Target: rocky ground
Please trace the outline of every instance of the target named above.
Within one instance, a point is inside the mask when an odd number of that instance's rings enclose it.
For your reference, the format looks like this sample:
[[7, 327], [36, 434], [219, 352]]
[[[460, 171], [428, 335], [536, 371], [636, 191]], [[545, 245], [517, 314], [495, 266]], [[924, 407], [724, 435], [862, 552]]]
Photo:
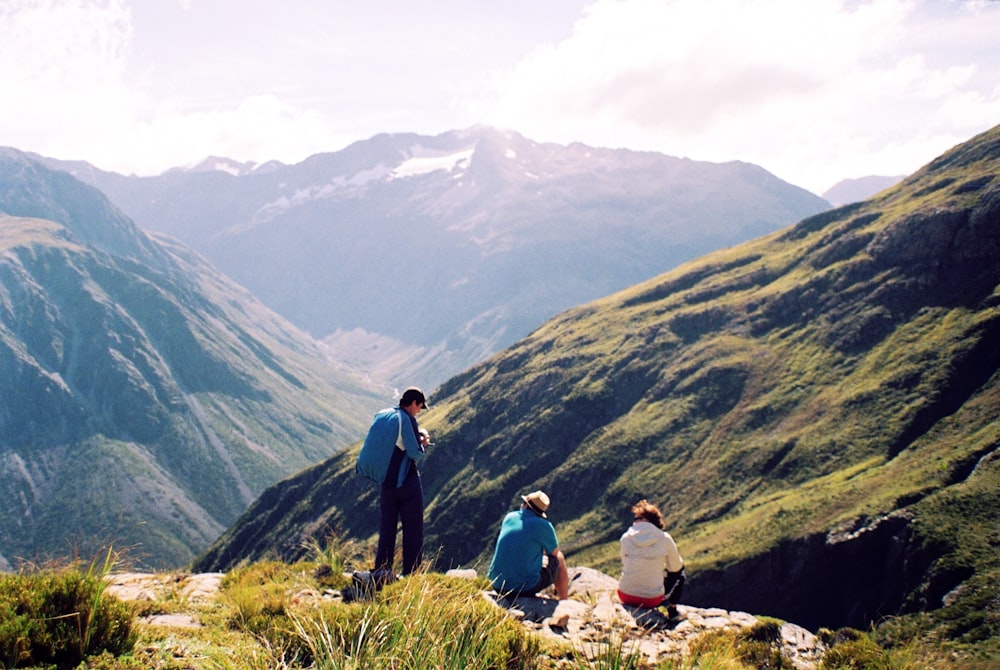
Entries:
[[[714, 608], [696, 608], [681, 604], [678, 608], [683, 620], [678, 623], [669, 622], [664, 610], [652, 610], [622, 605], [616, 596], [617, 580], [602, 573], [588, 568], [570, 568], [570, 599], [563, 601], [545, 598], [519, 598], [509, 603], [500, 601], [511, 613], [540, 634], [569, 640], [577, 649], [603, 645], [617, 636], [626, 642], [626, 648], [641, 653], [650, 664], [669, 658], [677, 659], [687, 655], [690, 644], [701, 635], [713, 630], [748, 628], [758, 623], [757, 617], [747, 613]], [[782, 654], [803, 670], [814, 668], [826, 649], [816, 636], [800, 626], [784, 622], [780, 627]]]
[[[511, 601], [499, 600], [495, 593], [484, 592], [484, 597], [506, 609], [526, 627], [540, 635], [572, 644], [573, 648], [597, 655], [601, 646], [621, 642], [627, 651], [642, 654], [651, 665], [667, 658], [680, 659], [686, 655], [692, 642], [703, 634], [713, 630], [748, 628], [758, 623], [758, 618], [748, 613], [712, 608], [707, 609], [680, 605], [679, 610], [683, 618], [680, 622], [669, 622], [664, 611], [628, 607], [621, 604], [616, 596], [617, 582], [614, 578], [589, 568], [571, 568], [570, 599], [562, 601], [549, 597], [518, 598]], [[109, 574], [108, 591], [124, 600], [137, 601], [155, 601], [164, 597], [166, 593], [191, 605], [191, 612], [145, 616], [141, 620], [146, 625], [180, 628], [198, 628], [197, 606], [211, 601], [217, 594], [223, 574], [157, 575], [142, 573]], [[824, 653], [823, 644], [810, 632], [794, 624], [785, 623], [780, 626], [782, 654], [802, 670], [814, 669]], [[358, 595], [347, 590], [295, 594], [295, 598], [352, 599]], [[474, 571], [451, 571], [455, 577], [475, 577]]]

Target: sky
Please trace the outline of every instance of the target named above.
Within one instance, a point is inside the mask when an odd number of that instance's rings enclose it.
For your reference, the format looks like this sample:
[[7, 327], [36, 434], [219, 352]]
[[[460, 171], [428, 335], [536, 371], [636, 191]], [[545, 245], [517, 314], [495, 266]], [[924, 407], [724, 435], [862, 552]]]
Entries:
[[758, 164], [783, 180], [820, 194], [844, 178], [909, 175], [948, 149], [1000, 123], [1000, 0], [435, 0], [285, 0], [0, 0], [0, 145], [66, 160], [85, 160], [104, 170], [149, 176], [214, 155], [243, 161], [296, 163], [315, 153], [335, 151], [380, 133], [410, 132], [431, 135], [482, 124], [513, 130], [535, 141], [652, 151], [711, 162], [738, 160]]

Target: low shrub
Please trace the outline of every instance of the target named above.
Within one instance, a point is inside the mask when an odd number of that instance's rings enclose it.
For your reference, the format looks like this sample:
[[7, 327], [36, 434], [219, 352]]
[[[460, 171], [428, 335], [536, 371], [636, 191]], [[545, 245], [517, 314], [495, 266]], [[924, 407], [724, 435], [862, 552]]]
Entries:
[[131, 651], [136, 639], [132, 629], [133, 612], [130, 606], [115, 597], [104, 594], [105, 584], [102, 578], [73, 567], [64, 569], [0, 575], [0, 667], [53, 666], [60, 669], [77, 667], [86, 657], [105, 653], [117, 656]]
[[232, 571], [223, 582], [223, 597], [232, 609], [227, 621], [230, 628], [253, 635], [270, 654], [270, 667], [308, 667], [320, 670], [346, 668], [380, 669], [430, 667], [473, 668], [535, 668], [539, 643], [503, 610], [484, 601], [478, 583], [436, 574], [418, 574], [389, 585], [372, 596], [351, 602], [298, 600], [288, 594], [301, 588], [298, 577], [315, 580], [314, 570], [298, 566], [263, 563]]
[[864, 638], [839, 644], [827, 651], [820, 666], [824, 670], [877, 670], [881, 668], [888, 670], [893, 667], [887, 652], [870, 639]]
[[691, 656], [695, 659], [703, 658], [714, 659], [709, 665], [713, 667], [724, 659], [731, 660], [739, 664], [738, 667], [778, 670], [794, 668], [794, 663], [781, 654], [781, 641], [780, 626], [776, 621], [762, 620], [753, 626], [736, 630], [721, 630], [708, 633], [698, 638], [691, 646]]
[[872, 636], [853, 628], [843, 628], [836, 631], [825, 629], [821, 630], [819, 636], [828, 647], [820, 666], [821, 670], [892, 670], [900, 667], [891, 654], [878, 644]]

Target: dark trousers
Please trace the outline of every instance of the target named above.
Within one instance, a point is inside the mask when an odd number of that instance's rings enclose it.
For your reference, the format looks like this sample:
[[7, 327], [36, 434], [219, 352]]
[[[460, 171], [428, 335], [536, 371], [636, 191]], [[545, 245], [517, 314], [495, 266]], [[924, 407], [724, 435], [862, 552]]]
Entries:
[[664, 603], [673, 606], [679, 602], [683, 592], [684, 584], [686, 580], [686, 573], [683, 567], [679, 572], [666, 572], [664, 579], [664, 586], [665, 590]]
[[424, 507], [421, 482], [418, 475], [412, 473], [406, 477], [402, 486], [397, 488], [392, 484], [382, 483], [380, 491], [380, 523], [379, 538], [374, 569], [392, 571], [396, 543], [397, 523], [401, 523], [403, 559], [402, 575], [410, 575], [422, 562], [423, 536], [423, 517]]

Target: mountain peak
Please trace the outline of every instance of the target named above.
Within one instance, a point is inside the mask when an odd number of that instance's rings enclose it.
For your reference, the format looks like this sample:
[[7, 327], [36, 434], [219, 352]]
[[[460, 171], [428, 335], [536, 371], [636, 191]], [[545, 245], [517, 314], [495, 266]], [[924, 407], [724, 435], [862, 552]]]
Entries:
[[165, 174], [178, 173], [222, 172], [235, 177], [258, 173], [263, 173], [279, 169], [285, 165], [281, 162], [272, 160], [261, 164], [251, 161], [241, 162], [225, 157], [210, 156], [201, 161], [187, 166], [169, 169]]
[[822, 197], [835, 206], [839, 206], [864, 200], [902, 181], [906, 176], [882, 176], [873, 175], [862, 177], [842, 180], [823, 193]]
[[[391, 377], [392, 384], [414, 374], [430, 387], [513, 342], [559, 311], [621, 289], [719, 247], [744, 241], [828, 208], [828, 203], [750, 164], [697, 162], [655, 153], [536, 142], [510, 131], [482, 125], [431, 136], [410, 133], [384, 134], [265, 173], [230, 177], [240, 167], [223, 158], [211, 159], [201, 167], [229, 166], [229, 172], [187, 172], [155, 178], [105, 180], [101, 186], [142, 228], [167, 234], [187, 243], [304, 330], [319, 338], [357, 328], [423, 348], [428, 355], [418, 364], [409, 360]], [[401, 314], [389, 305], [400, 276], [422, 276], [426, 291], [421, 307]], [[384, 259], [387, 238], [411, 250], [391, 260], [392, 270], [371, 259]]]

